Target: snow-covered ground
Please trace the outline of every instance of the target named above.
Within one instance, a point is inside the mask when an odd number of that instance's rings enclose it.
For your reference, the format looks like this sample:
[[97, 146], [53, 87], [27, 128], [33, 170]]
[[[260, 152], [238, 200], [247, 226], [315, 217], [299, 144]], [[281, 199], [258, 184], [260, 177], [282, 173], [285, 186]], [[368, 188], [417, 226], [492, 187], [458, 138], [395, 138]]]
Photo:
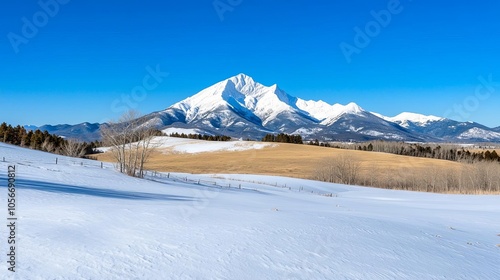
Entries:
[[[186, 153], [190, 154], [195, 153], [229, 151], [239, 151], [259, 149], [275, 146], [277, 144], [263, 142], [249, 141], [208, 141], [174, 137], [162, 136], [157, 136], [152, 141], [152, 145], [166, 153]], [[106, 147], [98, 149], [104, 152], [110, 149]]]
[[17, 256], [16, 273], [7, 271], [7, 233], [5, 225], [0, 227], [0, 279], [500, 279], [500, 212], [500, 196], [443, 195], [356, 187], [281, 177], [249, 175], [230, 175], [148, 174], [149, 180], [130, 178], [116, 172], [110, 163], [101, 168], [99, 162], [69, 158], [0, 144], [0, 175], [0, 217], [7, 225], [7, 166], [16, 164], [18, 209]]
[[188, 134], [206, 134], [211, 135], [206, 132], [202, 130], [198, 129], [187, 128], [183, 128], [169, 127], [170, 128], [163, 129], [162, 132], [168, 135], [169, 135], [172, 133], [176, 133], [183, 134], [181, 133]]

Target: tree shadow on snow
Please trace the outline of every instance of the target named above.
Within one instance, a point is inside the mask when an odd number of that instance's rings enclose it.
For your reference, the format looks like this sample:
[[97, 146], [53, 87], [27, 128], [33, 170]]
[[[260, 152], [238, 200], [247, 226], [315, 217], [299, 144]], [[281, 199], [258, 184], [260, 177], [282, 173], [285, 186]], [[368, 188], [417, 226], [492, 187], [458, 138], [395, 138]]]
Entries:
[[[154, 200], [177, 201], [193, 201], [192, 197], [181, 196], [161, 194], [152, 193], [136, 192], [107, 189], [96, 188], [80, 186], [64, 184], [52, 183], [39, 181], [20, 179], [16, 179], [16, 189], [27, 189], [50, 192], [57, 193], [62, 193], [109, 198], [121, 199], [138, 200]], [[0, 183], [0, 187], [5, 187], [8, 179], [4, 177], [0, 177], [0, 182], [5, 180], [5, 182]]]

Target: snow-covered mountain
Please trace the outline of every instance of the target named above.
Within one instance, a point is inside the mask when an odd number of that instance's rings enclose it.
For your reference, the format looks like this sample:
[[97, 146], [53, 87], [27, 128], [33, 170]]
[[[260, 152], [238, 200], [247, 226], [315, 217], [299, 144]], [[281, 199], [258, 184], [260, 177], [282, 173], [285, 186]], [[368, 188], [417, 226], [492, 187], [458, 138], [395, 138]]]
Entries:
[[100, 138], [100, 130], [101, 126], [106, 124], [91, 123], [85, 122], [80, 124], [74, 125], [63, 124], [57, 125], [44, 125], [39, 127], [33, 126], [25, 127], [25, 129], [30, 130], [34, 130], [38, 129], [42, 131], [47, 131], [52, 134], [56, 134], [68, 138], [72, 138], [79, 139], [83, 141], [92, 141], [96, 140]]
[[469, 129], [468, 129], [457, 136], [458, 139], [473, 140], [478, 141], [479, 138], [483, 141], [498, 141], [499, 138], [500, 140], [500, 133], [485, 129], [477, 127], [473, 127]]
[[413, 126], [425, 127], [435, 122], [444, 120], [444, 118], [439, 117], [431, 115], [425, 115], [414, 113], [404, 112], [394, 117], [387, 117], [376, 113], [374, 114], [384, 119], [398, 124], [406, 128], [409, 128]]
[[475, 142], [500, 142], [500, 132], [475, 122], [461, 122], [445, 118], [438, 117], [430, 115], [429, 116], [420, 114], [404, 112], [394, 117], [388, 117], [377, 114], [375, 114], [384, 119], [398, 124], [406, 128], [415, 133], [446, 141]]
[[317, 138], [333, 140], [359, 140], [380, 139], [417, 140], [421, 139], [402, 127], [386, 120], [382, 119], [363, 109], [353, 102], [346, 105], [336, 104], [331, 105], [322, 101], [304, 100], [290, 95], [276, 85], [264, 86], [245, 74], [239, 74], [209, 87], [190, 97], [175, 104], [163, 111], [153, 113], [144, 117], [144, 122], [160, 127], [171, 126], [178, 126], [182, 128], [199, 128], [217, 134], [226, 134], [234, 137], [253, 138], [259, 138], [268, 133], [299, 133], [309, 138]]
[[37, 129], [38, 129], [38, 127], [34, 125], [26, 125], [22, 126], [27, 130], [25, 131], [33, 131]]
[[[195, 129], [211, 134], [222, 134], [238, 138], [259, 139], [268, 133], [279, 133], [300, 134], [307, 139], [333, 140], [346, 141], [361, 141], [377, 139], [411, 141], [500, 141], [499, 132], [480, 124], [469, 122], [458, 122], [449, 119], [406, 112], [393, 117], [388, 117], [375, 113], [366, 111], [355, 103], [343, 104], [329, 104], [323, 101], [305, 100], [290, 95], [276, 85], [266, 86], [255, 81], [251, 77], [244, 74], [239, 74], [215, 84], [161, 111], [149, 114], [141, 118], [144, 125], [150, 125], [162, 129]], [[43, 127], [50, 132], [70, 137], [80, 134], [86, 137], [79, 137], [88, 140], [98, 137], [99, 125], [85, 123], [75, 126], [64, 125]]]

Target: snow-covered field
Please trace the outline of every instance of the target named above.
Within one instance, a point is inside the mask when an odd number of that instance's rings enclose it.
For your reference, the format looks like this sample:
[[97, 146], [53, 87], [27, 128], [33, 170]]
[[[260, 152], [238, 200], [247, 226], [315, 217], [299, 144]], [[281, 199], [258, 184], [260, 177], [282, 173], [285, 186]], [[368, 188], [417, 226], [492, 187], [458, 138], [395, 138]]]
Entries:
[[7, 271], [7, 234], [6, 225], [0, 226], [0, 279], [500, 279], [500, 212], [500, 196], [442, 195], [355, 187], [280, 177], [249, 175], [200, 175], [178, 174], [149, 174], [149, 180], [130, 178], [116, 172], [109, 163], [101, 170], [99, 162], [69, 158], [0, 144], [0, 161], [4, 156], [6, 162], [0, 162], [0, 208], [2, 224], [7, 224], [7, 165], [16, 165], [18, 208], [17, 212], [16, 273]]
[[[212, 152], [227, 151], [239, 151], [259, 149], [275, 146], [277, 144], [263, 142], [247, 141], [208, 141], [173, 137], [163, 136], [153, 137], [152, 145], [164, 153], [185, 153], [189, 154], [196, 153]], [[106, 147], [98, 149], [104, 152], [109, 150], [109, 148]]]
[[208, 141], [171, 137], [156, 137], [152, 140], [158, 147], [160, 149], [166, 149], [172, 151], [176, 153], [200, 153], [205, 152], [228, 151], [240, 151], [257, 149], [261, 149], [265, 147], [270, 147], [276, 145], [271, 143], [248, 141]]

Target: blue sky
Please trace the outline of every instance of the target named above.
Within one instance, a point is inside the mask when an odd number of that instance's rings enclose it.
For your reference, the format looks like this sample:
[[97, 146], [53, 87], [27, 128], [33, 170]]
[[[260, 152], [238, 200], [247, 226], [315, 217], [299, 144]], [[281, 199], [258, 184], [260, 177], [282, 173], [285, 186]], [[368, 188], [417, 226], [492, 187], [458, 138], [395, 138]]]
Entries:
[[[143, 113], [161, 110], [219, 81], [239, 73], [246, 73], [265, 85], [277, 84], [291, 95], [303, 98], [343, 104], [353, 101], [368, 110], [391, 116], [406, 111], [445, 116], [460, 120], [472, 120], [491, 126], [499, 126], [500, 86], [500, 4], [496, 1], [411, 1], [407, 0], [361, 1], [266, 1], [262, 0], [152, 1], [148, 0], [113, 1], [51, 0], [31, 1], [21, 0], [7, 2], [0, 11], [0, 120], [13, 124], [46, 124], [96, 122], [117, 118], [125, 107], [133, 107]], [[157, 80], [147, 78], [156, 67], [162, 73]], [[133, 95], [141, 97], [128, 102], [122, 98]], [[147, 90], [141, 91], [146, 80]], [[347, 44], [350, 55], [345, 56]]]

